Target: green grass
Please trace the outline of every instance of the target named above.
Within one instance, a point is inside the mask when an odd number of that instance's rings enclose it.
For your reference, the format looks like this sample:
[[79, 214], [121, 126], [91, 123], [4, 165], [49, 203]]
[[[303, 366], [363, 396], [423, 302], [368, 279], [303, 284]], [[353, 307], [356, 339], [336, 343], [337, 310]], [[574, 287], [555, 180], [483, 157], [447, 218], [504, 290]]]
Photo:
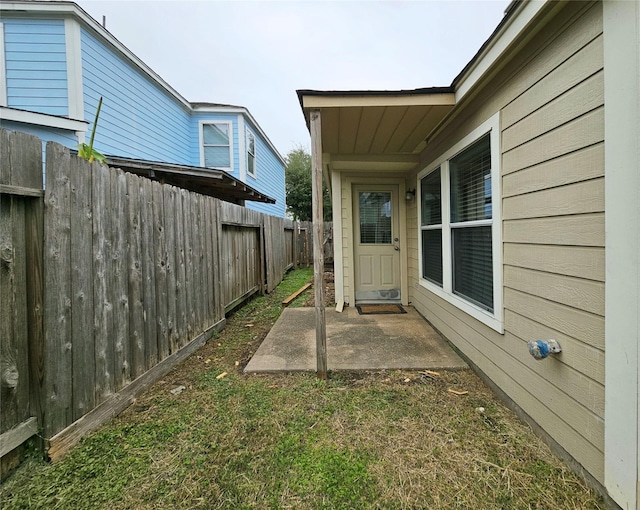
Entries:
[[[311, 269], [291, 272], [272, 294], [255, 299], [229, 317], [226, 330], [138, 398], [125, 412], [85, 440], [58, 463], [49, 465], [32, 456], [1, 486], [0, 505], [4, 509], [218, 508], [222, 509], [263, 508], [329, 509], [412, 508], [565, 508], [596, 509], [605, 507], [600, 498], [569, 470], [469, 371], [445, 372], [431, 380], [411, 372], [333, 373], [328, 381], [319, 381], [313, 374], [245, 375], [240, 371], [280, 313], [282, 300], [311, 279]], [[470, 394], [460, 397], [447, 392], [448, 388], [467, 389]], [[179, 396], [169, 393], [177, 384], [187, 387]], [[309, 290], [291, 306], [302, 304], [310, 298]], [[229, 375], [217, 380], [222, 371]]]

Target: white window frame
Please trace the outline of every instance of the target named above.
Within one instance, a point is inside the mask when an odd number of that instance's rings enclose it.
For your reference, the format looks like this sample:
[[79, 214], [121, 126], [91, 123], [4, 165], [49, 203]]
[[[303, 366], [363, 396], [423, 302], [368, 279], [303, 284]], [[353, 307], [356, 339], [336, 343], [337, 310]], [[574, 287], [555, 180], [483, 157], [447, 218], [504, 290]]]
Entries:
[[[255, 134], [250, 130], [246, 128], [246, 161], [247, 175], [253, 178], [257, 178], [257, 138]], [[253, 167], [253, 172], [250, 171], [249, 162], [249, 156], [252, 155], [254, 164]], [[250, 148], [250, 138], [253, 138], [254, 146], [254, 150], [251, 155]]]
[[0, 106], [8, 106], [7, 87], [7, 79], [6, 64], [5, 51], [4, 28], [4, 24], [0, 22]]
[[64, 22], [65, 32], [66, 59], [67, 73], [68, 118], [78, 120], [84, 120], [84, 99], [82, 69], [81, 38], [81, 29], [78, 21], [71, 18], [65, 18]]
[[234, 137], [233, 130], [233, 123], [230, 121], [204, 120], [199, 121], [199, 135], [200, 157], [200, 166], [206, 168], [214, 168], [205, 166], [204, 143], [204, 125], [220, 125], [224, 124], [228, 126], [229, 138], [229, 158], [230, 166], [226, 167], [214, 167], [218, 169], [232, 172], [234, 163], [233, 154]]
[[[419, 265], [419, 285], [450, 303], [469, 315], [500, 333], [504, 333], [503, 312], [502, 226], [501, 204], [500, 139], [500, 116], [498, 112], [458, 142], [447, 151], [429, 164], [418, 175], [416, 184], [418, 204], [417, 212]], [[466, 226], [477, 225], [490, 225], [492, 229], [493, 302], [493, 312], [488, 311], [453, 293], [452, 258], [452, 228], [458, 224], [452, 224], [450, 216], [450, 182], [449, 161], [488, 133], [490, 134], [491, 168], [492, 219], [465, 223]], [[442, 288], [423, 277], [422, 231], [429, 228], [421, 226], [421, 179], [439, 168], [441, 173], [442, 248], [443, 266], [443, 283]]]

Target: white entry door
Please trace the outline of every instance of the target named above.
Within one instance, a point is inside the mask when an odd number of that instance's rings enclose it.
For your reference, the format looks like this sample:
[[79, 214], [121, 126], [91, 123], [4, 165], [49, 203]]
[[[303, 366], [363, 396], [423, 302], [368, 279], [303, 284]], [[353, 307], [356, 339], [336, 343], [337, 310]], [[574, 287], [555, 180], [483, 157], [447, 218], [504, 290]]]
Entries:
[[354, 218], [355, 298], [357, 303], [376, 302], [401, 302], [400, 279], [400, 249], [398, 211], [398, 186], [388, 185], [353, 185]]

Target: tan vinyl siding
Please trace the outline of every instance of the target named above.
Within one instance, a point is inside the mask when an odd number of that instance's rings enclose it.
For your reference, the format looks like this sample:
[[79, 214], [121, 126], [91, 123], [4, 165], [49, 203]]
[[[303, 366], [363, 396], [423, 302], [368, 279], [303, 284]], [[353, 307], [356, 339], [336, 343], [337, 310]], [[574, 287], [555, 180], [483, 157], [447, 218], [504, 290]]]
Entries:
[[583, 116], [578, 117], [567, 123], [547, 132], [541, 136], [532, 139], [526, 143], [514, 149], [503, 154], [502, 164], [504, 173], [511, 173], [552, 159], [600, 142], [604, 131], [604, 108], [602, 107]]
[[502, 183], [503, 198], [551, 188], [583, 181], [603, 176], [604, 162], [604, 143], [599, 143], [578, 151], [570, 153], [541, 164], [503, 176]]
[[[581, 49], [547, 75], [544, 80], [539, 81], [510, 103], [502, 111], [502, 128], [507, 129], [528, 113], [535, 112], [542, 107], [560, 100], [570, 88], [580, 84], [587, 78], [602, 71], [603, 65], [603, 39], [602, 34], [588, 43]], [[597, 29], [595, 22], [592, 29], [588, 34], [593, 35]]]
[[[418, 258], [419, 254], [418, 237], [414, 234], [418, 231], [417, 210], [417, 203], [419, 199], [418, 193], [416, 193], [416, 197], [411, 201], [406, 202], [407, 210], [406, 216], [407, 218], [407, 269], [409, 282], [414, 281], [418, 278], [419, 270], [419, 262]], [[406, 189], [411, 190], [417, 189], [414, 179], [406, 182]], [[410, 288], [409, 292], [410, 296], [412, 291]]]
[[[561, 216], [557, 217], [527, 219], [506, 221], [503, 223], [504, 243], [544, 244], [552, 244], [568, 246], [587, 246], [600, 247], [604, 246], [604, 213], [599, 214]], [[571, 200], [570, 195], [566, 199]]]
[[560, 246], [554, 246], [539, 244], [526, 244], [508, 243], [503, 246], [503, 264], [513, 266], [517, 265], [524, 268], [535, 269], [546, 272], [604, 282], [605, 266], [605, 255], [603, 247]]
[[[503, 273], [504, 336], [496, 332], [419, 285], [418, 230], [415, 206], [409, 207], [409, 286], [413, 305], [571, 455], [597, 479], [603, 483], [604, 406], [604, 206], [602, 5], [569, 2], [474, 98], [454, 110], [453, 120], [435, 137], [420, 158], [426, 166], [496, 112], [501, 114]], [[561, 355], [537, 362], [527, 353], [527, 340], [554, 338], [564, 347]]]

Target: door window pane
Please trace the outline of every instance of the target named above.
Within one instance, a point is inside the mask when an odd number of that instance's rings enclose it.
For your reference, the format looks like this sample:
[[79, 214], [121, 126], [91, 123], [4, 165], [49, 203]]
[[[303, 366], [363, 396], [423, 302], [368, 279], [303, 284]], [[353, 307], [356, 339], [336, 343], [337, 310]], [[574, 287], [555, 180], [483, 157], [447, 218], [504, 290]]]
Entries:
[[392, 235], [391, 228], [391, 192], [359, 192], [360, 236], [360, 240], [361, 244], [391, 244]]
[[481, 139], [463, 152], [450, 160], [451, 204], [451, 223], [492, 219], [491, 196], [491, 161], [490, 138], [487, 134]]
[[456, 228], [452, 230], [453, 256], [453, 293], [463, 296], [472, 302], [488, 310], [493, 312], [492, 231], [491, 226], [476, 226], [478, 227]]

